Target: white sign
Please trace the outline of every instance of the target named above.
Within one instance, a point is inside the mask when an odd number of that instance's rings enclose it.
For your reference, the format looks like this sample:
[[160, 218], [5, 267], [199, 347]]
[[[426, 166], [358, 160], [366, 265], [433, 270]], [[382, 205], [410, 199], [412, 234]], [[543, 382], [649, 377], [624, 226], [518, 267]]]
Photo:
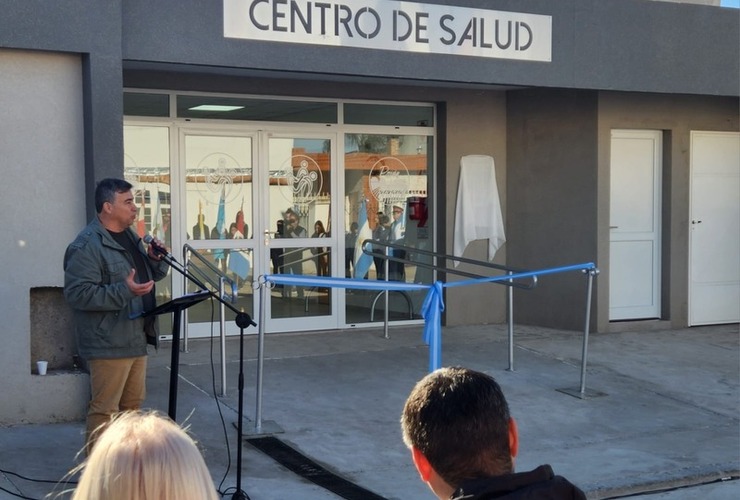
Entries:
[[552, 53], [552, 20], [551, 16], [389, 0], [224, 0], [224, 36], [229, 38], [415, 52], [550, 62]]

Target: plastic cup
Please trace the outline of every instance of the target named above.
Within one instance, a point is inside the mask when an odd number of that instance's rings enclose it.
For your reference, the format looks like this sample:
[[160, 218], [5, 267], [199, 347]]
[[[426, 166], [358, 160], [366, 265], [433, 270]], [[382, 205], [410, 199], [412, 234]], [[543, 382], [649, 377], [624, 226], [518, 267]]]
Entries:
[[37, 366], [38, 374], [41, 375], [46, 375], [48, 366], [48, 362], [47, 361], [39, 360], [41, 361], [37, 361]]

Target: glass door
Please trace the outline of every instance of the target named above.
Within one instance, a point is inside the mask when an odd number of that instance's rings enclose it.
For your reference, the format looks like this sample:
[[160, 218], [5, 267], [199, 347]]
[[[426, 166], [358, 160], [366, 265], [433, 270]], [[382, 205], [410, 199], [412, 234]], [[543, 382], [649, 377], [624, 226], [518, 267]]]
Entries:
[[[253, 316], [258, 311], [254, 298], [252, 284], [258, 271], [253, 264], [259, 260], [255, 252], [254, 228], [256, 199], [253, 179], [256, 150], [256, 135], [245, 134], [241, 130], [183, 129], [179, 133], [180, 168], [178, 172], [179, 182], [178, 212], [180, 216], [180, 232], [182, 240], [196, 250], [203, 259], [191, 258], [192, 266], [197, 266], [198, 272], [190, 273], [203, 280], [203, 275], [218, 284], [219, 272], [236, 281], [238, 298], [235, 307]], [[195, 337], [211, 335], [212, 323], [220, 321], [220, 304], [216, 301], [204, 301], [188, 309], [188, 335]], [[234, 322], [234, 313], [226, 308], [225, 314], [227, 334], [239, 333]], [[187, 292], [198, 288], [188, 281]]]
[[[181, 129], [179, 138], [182, 168], [178, 169], [182, 175], [179, 212], [182, 216], [181, 230], [185, 241], [206, 259], [206, 265], [194, 260], [194, 265], [208, 273], [213, 281], [219, 280], [216, 269], [238, 282], [238, 300], [235, 306], [245, 311], [258, 322], [260, 293], [254, 286], [261, 275], [285, 273], [304, 276], [331, 275], [337, 264], [335, 239], [332, 235], [332, 215], [333, 137], [259, 131], [249, 134], [242, 131]], [[335, 292], [328, 288], [310, 286], [292, 287], [275, 286], [267, 292], [265, 327], [267, 332], [281, 332], [337, 328]], [[218, 303], [203, 302], [188, 309], [189, 334], [194, 337], [210, 335], [211, 323], [220, 320]], [[227, 309], [225, 314], [227, 334], [239, 333], [233, 321], [234, 314]], [[197, 288], [189, 283], [188, 292]]]
[[[266, 133], [262, 139], [264, 146], [264, 164], [267, 168], [260, 182], [262, 196], [265, 202], [260, 212], [263, 224], [263, 238], [262, 269], [269, 274], [290, 274], [302, 276], [335, 276], [338, 265], [337, 236], [333, 229], [334, 213], [337, 208], [334, 196], [335, 135]], [[269, 291], [266, 309], [268, 331], [291, 331], [336, 328], [338, 324], [336, 303], [337, 291], [330, 288], [311, 286], [287, 286], [277, 285]]]
[[[142, 113], [138, 118], [127, 117], [124, 124], [125, 175], [135, 186], [139, 215], [136, 229], [141, 234], [149, 233], [165, 240], [179, 260], [185, 243], [196, 249], [210, 267], [238, 281], [238, 307], [258, 319], [260, 294], [256, 285], [261, 275], [283, 273], [431, 283], [434, 277], [423, 254], [411, 250], [401, 253], [409, 262], [389, 264], [387, 272], [383, 260], [362, 253], [361, 244], [364, 239], [379, 239], [415, 249], [431, 250], [435, 225], [433, 192], [434, 108], [431, 104], [359, 102], [332, 102], [241, 97], [168, 95], [127, 93], [128, 110]], [[265, 328], [269, 332], [333, 329], [382, 322], [386, 307], [375, 292], [306, 286], [286, 288], [277, 286], [269, 291], [265, 305]], [[392, 322], [419, 322], [423, 293], [393, 293], [387, 311]], [[207, 336], [217, 329], [210, 326], [219, 320], [219, 304], [202, 303], [188, 310], [189, 336]], [[160, 303], [194, 289], [178, 274], [174, 273], [156, 286]], [[225, 315], [227, 334], [239, 333], [228, 309]], [[152, 96], [162, 98], [159, 107], [152, 108]], [[131, 100], [142, 96], [136, 107]]]
[[[395, 245], [431, 252], [433, 248], [434, 211], [428, 194], [430, 190], [429, 179], [433, 162], [433, 137], [424, 135], [349, 134], [344, 134], [345, 225], [346, 229], [344, 274], [359, 279], [398, 281], [413, 283], [431, 284], [434, 280], [430, 257], [424, 254], [391, 247]], [[346, 323], [351, 325], [385, 321], [384, 292], [361, 290], [347, 290], [344, 310]], [[426, 293], [418, 291], [389, 293], [388, 320], [396, 322], [421, 320], [421, 309]], [[374, 252], [381, 254], [386, 253], [409, 262], [388, 261], [382, 256], [372, 256], [362, 253], [362, 243], [365, 239], [382, 242], [379, 248], [369, 248]]]

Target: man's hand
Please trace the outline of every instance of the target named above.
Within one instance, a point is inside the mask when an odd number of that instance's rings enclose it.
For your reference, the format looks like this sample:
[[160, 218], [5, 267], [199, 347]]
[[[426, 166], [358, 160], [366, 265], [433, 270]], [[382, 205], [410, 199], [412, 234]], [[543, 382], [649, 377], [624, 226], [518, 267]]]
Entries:
[[155, 250], [155, 246], [165, 250], [169, 254], [169, 250], [164, 243], [154, 237], [148, 245], [147, 250], [147, 254], [150, 259], [158, 261], [162, 260], [163, 254]]
[[137, 296], [147, 295], [154, 287], [154, 282], [155, 281], [151, 280], [145, 283], [137, 283], [134, 278], [136, 272], [133, 267], [125, 281], [127, 286], [132, 293]]

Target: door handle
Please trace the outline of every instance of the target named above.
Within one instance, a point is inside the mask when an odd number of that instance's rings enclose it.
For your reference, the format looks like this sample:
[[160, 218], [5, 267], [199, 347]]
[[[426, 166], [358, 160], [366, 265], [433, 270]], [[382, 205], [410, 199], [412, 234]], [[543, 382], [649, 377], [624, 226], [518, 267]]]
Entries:
[[610, 226], [610, 229], [617, 229], [620, 227], [618, 226]]
[[264, 233], [264, 246], [269, 246], [271, 240], [270, 235], [276, 235], [279, 233], [275, 231], [265, 230]]
[[694, 224], [699, 224], [703, 222], [700, 220], [692, 220], [691, 223]]

